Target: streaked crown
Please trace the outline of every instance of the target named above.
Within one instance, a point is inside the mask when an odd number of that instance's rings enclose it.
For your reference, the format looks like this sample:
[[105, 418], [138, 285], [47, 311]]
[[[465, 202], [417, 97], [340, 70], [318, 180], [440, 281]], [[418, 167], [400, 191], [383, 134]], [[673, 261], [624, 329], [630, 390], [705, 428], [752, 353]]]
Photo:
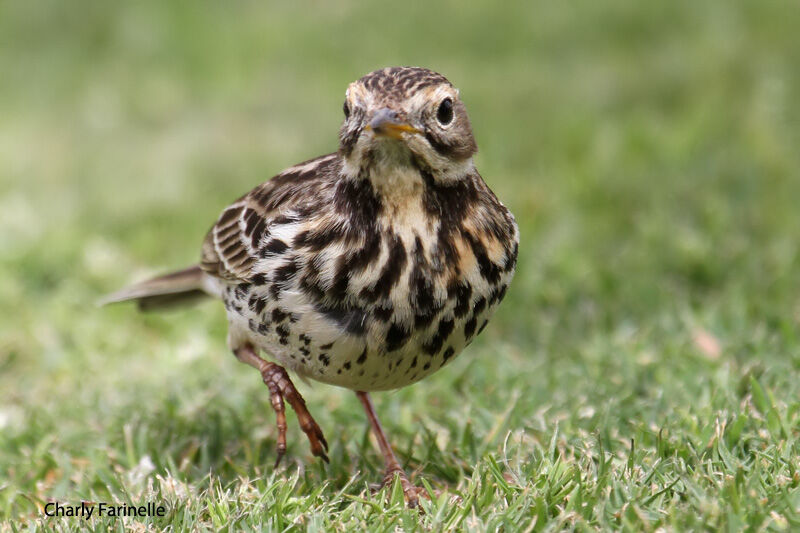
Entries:
[[369, 73], [356, 82], [373, 93], [378, 93], [397, 100], [406, 99], [418, 91], [427, 87], [443, 84], [452, 86], [444, 76], [431, 70], [419, 67], [389, 67]]

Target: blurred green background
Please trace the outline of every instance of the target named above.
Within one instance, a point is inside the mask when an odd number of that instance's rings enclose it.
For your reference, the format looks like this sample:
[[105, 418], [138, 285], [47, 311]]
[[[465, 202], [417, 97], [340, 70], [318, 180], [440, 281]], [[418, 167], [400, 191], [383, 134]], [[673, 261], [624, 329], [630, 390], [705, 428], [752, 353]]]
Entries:
[[[357, 2], [73, 2], [5, 0], [0, 8], [0, 520], [52, 528], [38, 511], [46, 501], [169, 501], [171, 512], [152, 527], [217, 528], [229, 521], [237, 527], [486, 528], [528, 526], [538, 529], [800, 528], [798, 453], [800, 372], [800, 7], [787, 1], [634, 3], [625, 1], [365, 3]], [[392, 65], [421, 65], [442, 72], [462, 91], [480, 148], [476, 165], [495, 192], [515, 212], [522, 234], [518, 272], [507, 299], [484, 334], [448, 369], [409, 389], [375, 396], [380, 414], [406, 466], [434, 489], [424, 518], [366, 489], [380, 477], [381, 464], [357, 401], [349, 391], [318, 385], [301, 389], [333, 446], [329, 468], [313, 460], [291, 414], [287, 468], [273, 472], [275, 420], [259, 377], [226, 352], [223, 307], [212, 303], [164, 315], [138, 315], [132, 306], [97, 309], [96, 298], [129, 282], [197, 261], [203, 236], [224, 205], [289, 165], [334, 150], [346, 84], [374, 69]]]

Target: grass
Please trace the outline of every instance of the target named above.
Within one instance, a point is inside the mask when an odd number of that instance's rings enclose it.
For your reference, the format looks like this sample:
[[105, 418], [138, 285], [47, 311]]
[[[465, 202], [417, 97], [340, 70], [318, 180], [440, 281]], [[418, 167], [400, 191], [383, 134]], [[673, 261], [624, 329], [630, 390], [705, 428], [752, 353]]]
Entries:
[[[791, 530], [800, 527], [800, 93], [800, 11], [785, 3], [677, 2], [633, 5], [627, 2], [444, 2], [429, 6], [242, 2], [204, 5], [150, 1], [123, 3], [0, 2], [0, 473], [0, 530], [220, 530], [645, 530]], [[331, 444], [331, 465], [313, 460], [294, 418], [290, 418], [288, 461], [274, 472], [275, 420], [259, 377], [226, 352], [224, 311], [213, 303], [162, 315], [138, 315], [132, 307], [94, 308], [95, 299], [122, 284], [195, 261], [204, 232], [226, 203], [290, 164], [333, 150], [345, 84], [372, 69], [391, 64], [422, 64], [446, 73], [462, 90], [481, 149], [476, 162], [490, 185], [515, 213], [523, 233], [517, 277], [493, 323], [453, 365], [418, 385], [374, 398], [404, 465], [430, 492], [422, 514], [404, 508], [396, 488], [373, 495], [368, 486], [380, 477], [381, 461], [356, 398], [348, 391], [320, 385], [300, 387]], [[46, 519], [40, 510], [51, 502], [165, 503], [166, 517], [142, 519]]]

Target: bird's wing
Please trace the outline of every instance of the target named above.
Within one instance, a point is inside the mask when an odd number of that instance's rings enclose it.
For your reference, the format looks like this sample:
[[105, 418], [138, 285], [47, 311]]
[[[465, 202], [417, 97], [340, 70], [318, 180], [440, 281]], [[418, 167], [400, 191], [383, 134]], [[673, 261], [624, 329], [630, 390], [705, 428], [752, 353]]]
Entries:
[[259, 273], [256, 268], [259, 259], [282, 253], [293, 244], [284, 236], [293, 232], [286, 231], [285, 226], [305, 223], [324, 207], [335, 186], [336, 178], [341, 170], [341, 161], [337, 154], [330, 154], [291, 167], [253, 190], [226, 208], [208, 233], [203, 244], [201, 267], [207, 273], [226, 280], [248, 282]]

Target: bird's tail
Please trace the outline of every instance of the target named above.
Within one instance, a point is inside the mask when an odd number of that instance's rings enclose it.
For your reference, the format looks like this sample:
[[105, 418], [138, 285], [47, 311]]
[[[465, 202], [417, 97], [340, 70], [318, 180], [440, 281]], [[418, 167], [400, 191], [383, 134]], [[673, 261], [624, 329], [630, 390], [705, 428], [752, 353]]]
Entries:
[[136, 301], [140, 310], [145, 311], [156, 309], [163, 309], [193, 303], [204, 297], [218, 295], [211, 279], [197, 264], [188, 268], [154, 278], [132, 285], [105, 297], [97, 303], [101, 305], [129, 301]]

